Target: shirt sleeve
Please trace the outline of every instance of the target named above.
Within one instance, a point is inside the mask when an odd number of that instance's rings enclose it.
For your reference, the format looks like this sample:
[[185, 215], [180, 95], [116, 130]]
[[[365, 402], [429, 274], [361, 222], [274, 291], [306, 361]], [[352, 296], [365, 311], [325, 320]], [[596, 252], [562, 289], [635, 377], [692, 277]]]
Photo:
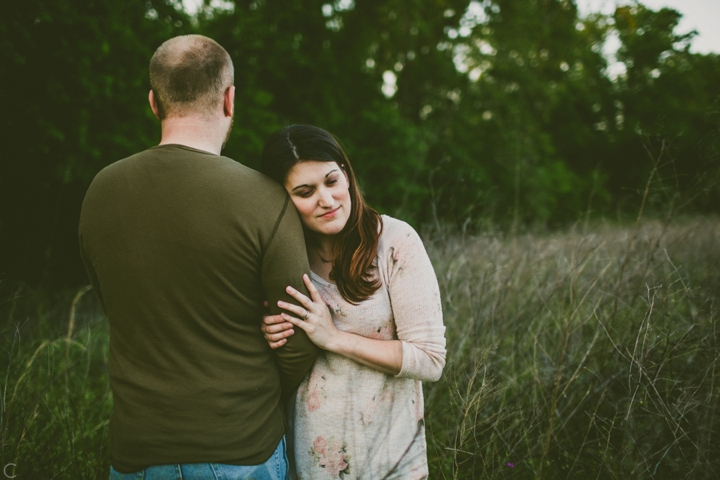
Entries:
[[80, 255], [93, 289], [99, 301], [104, 312], [107, 314], [105, 307], [104, 299], [100, 287], [98, 278], [94, 268], [91, 262], [88, 258], [84, 248], [82, 234], [79, 232]]
[[[279, 216], [275, 231], [271, 237], [262, 258], [262, 281], [265, 294], [272, 314], [277, 314], [281, 312], [277, 305], [278, 300], [298, 304], [285, 290], [288, 284], [309, 297], [309, 293], [302, 280], [302, 275], [310, 272], [302, 227], [295, 208], [287, 197], [282, 211]], [[295, 327], [295, 332], [283, 347], [275, 350], [276, 357], [282, 381], [283, 395], [287, 398], [297, 387], [313, 364], [318, 354], [319, 350], [309, 339], [303, 330]]]
[[443, 322], [442, 308], [438, 283], [432, 265], [420, 238], [413, 228], [403, 223], [394, 236], [387, 251], [388, 285], [390, 299], [398, 337], [402, 344], [402, 367], [396, 377], [417, 379], [423, 381], [438, 381], [445, 365], [446, 351], [445, 328]]

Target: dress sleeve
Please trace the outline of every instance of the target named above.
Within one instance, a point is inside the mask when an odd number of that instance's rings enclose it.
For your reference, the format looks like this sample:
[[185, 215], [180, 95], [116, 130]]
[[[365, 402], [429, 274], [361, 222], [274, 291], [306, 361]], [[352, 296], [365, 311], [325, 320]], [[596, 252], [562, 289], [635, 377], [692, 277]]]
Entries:
[[409, 225], [402, 223], [393, 236], [387, 251], [388, 290], [398, 338], [402, 343], [402, 367], [397, 377], [411, 378], [423, 381], [438, 381], [445, 365], [446, 349], [445, 330], [439, 289], [433, 268], [420, 237]]
[[[272, 314], [277, 314], [281, 311], [277, 305], [278, 299], [289, 303], [298, 304], [296, 300], [286, 293], [285, 289], [289, 285], [308, 296], [310, 295], [302, 280], [302, 275], [310, 272], [301, 224], [296, 211], [288, 197], [277, 222], [275, 230], [263, 256], [262, 265], [262, 278], [263, 288]], [[280, 372], [284, 397], [288, 397], [298, 386], [315, 361], [319, 350], [301, 329], [295, 328], [295, 334], [288, 338], [287, 343], [281, 348], [274, 350]]]

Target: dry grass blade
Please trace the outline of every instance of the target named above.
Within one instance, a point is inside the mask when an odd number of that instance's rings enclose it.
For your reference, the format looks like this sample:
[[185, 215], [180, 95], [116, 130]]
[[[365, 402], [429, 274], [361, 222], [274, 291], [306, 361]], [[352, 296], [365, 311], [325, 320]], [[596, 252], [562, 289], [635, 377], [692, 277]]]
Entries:
[[[720, 248], [720, 220], [713, 218], [667, 222], [643, 221], [641, 217], [628, 229], [600, 224], [577, 231], [519, 235], [508, 239], [496, 234], [458, 237], [438, 231], [427, 242], [442, 287], [448, 334], [448, 365], [440, 383], [425, 385], [429, 401], [427, 417], [433, 432], [432, 442], [450, 449], [431, 447], [431, 463], [434, 476], [450, 478], [507, 478], [511, 473], [522, 478], [637, 478], [670, 472], [693, 472], [693, 478], [716, 478], [720, 473], [720, 459], [714, 459], [712, 445], [720, 444], [718, 419], [717, 323], [720, 319], [714, 306], [720, 293]], [[483, 365], [494, 380], [493, 389], [473, 406], [480, 414], [467, 415], [467, 400], [480, 391], [478, 381], [472, 381], [472, 358], [484, 355]]]

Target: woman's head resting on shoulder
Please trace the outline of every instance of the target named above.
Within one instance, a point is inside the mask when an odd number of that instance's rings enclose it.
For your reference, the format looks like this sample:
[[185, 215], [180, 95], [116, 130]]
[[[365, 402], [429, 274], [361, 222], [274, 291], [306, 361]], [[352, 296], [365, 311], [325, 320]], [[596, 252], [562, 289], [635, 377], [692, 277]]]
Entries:
[[381, 223], [379, 215], [366, 204], [358, 187], [352, 165], [336, 139], [328, 132], [318, 127], [306, 125], [292, 125], [272, 133], [266, 141], [261, 158], [261, 172], [284, 186], [300, 215], [309, 244], [317, 243], [323, 238], [333, 238], [333, 266], [331, 275], [345, 299], [354, 303], [364, 300], [377, 290], [380, 284], [373, 271], [372, 263], [376, 255]]
[[324, 236], [333, 237], [342, 231], [346, 224], [352, 211], [352, 203], [350, 197], [348, 176], [342, 166], [334, 162], [307, 161], [298, 163], [287, 173], [284, 184], [302, 220], [304, 226], [317, 237]]
[[339, 145], [329, 133], [317, 127], [301, 125], [295, 125], [273, 133], [266, 143], [262, 157], [262, 171], [285, 187], [299, 213], [305, 228], [317, 236], [330, 236], [339, 234], [348, 222], [353, 212], [353, 197], [358, 196], [358, 189], [350, 163]]

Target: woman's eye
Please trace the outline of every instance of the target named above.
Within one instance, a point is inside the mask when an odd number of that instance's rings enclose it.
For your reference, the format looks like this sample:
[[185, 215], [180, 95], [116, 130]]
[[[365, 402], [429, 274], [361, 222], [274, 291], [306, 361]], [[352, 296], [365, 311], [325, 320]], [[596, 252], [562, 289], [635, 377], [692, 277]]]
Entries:
[[311, 196], [312, 195], [312, 191], [310, 190], [306, 190], [308, 191], [302, 191], [298, 193], [299, 196], [303, 198], [307, 198]]
[[330, 178], [332, 179], [328, 179], [326, 183], [328, 186], [336, 184], [338, 180], [334, 178]]

